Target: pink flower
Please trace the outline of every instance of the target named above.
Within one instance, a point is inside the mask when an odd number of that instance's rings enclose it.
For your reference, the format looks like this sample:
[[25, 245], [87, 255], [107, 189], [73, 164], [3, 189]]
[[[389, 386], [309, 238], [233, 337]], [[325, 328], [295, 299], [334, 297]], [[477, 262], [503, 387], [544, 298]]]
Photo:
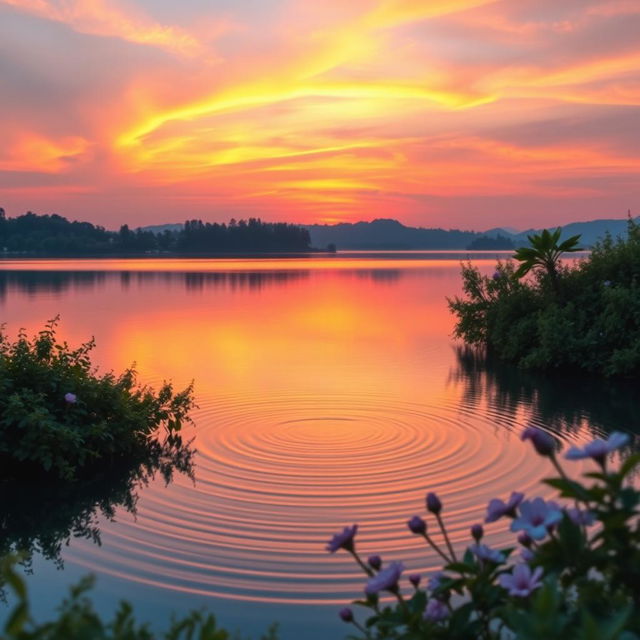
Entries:
[[549, 528], [554, 526], [562, 520], [562, 512], [556, 503], [552, 502], [546, 502], [541, 498], [536, 498], [531, 501], [527, 500], [522, 502], [519, 507], [520, 515], [514, 519], [511, 525], [511, 532], [523, 530], [534, 540], [540, 540], [546, 536]]
[[499, 499], [492, 499], [489, 503], [487, 509], [487, 515], [485, 519], [486, 523], [494, 522], [506, 515], [513, 517], [515, 516], [515, 510], [524, 498], [524, 494], [513, 491], [509, 499], [506, 503]]
[[345, 527], [343, 531], [336, 534], [333, 537], [327, 544], [326, 550], [333, 553], [339, 549], [342, 548], [348, 551], [353, 550], [354, 546], [353, 540], [357, 531], [358, 525], [356, 523], [351, 527]]
[[530, 567], [526, 564], [519, 564], [514, 567], [512, 574], [502, 574], [499, 578], [499, 583], [503, 588], [508, 590], [509, 595], [517, 597], [527, 597], [535, 590], [541, 586], [540, 579], [542, 576], [542, 568], [538, 567], [532, 573]]
[[404, 565], [400, 562], [393, 562], [369, 579], [365, 587], [365, 593], [368, 595], [373, 595], [385, 590], [393, 592], [397, 590], [400, 577], [404, 569]]
[[64, 400], [69, 404], [75, 404], [77, 401], [77, 396], [74, 394], [69, 392], [64, 395]]

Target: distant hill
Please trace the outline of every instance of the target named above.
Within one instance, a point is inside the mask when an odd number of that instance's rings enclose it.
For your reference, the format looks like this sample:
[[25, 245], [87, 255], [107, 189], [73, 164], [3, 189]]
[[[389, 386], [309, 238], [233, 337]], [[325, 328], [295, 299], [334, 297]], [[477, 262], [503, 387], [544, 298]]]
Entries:
[[[527, 235], [538, 233], [542, 229], [530, 229], [521, 233], [509, 228], [494, 228], [483, 232], [453, 229], [409, 227], [393, 219], [377, 219], [370, 222], [342, 223], [331, 225], [305, 225], [311, 236], [311, 246], [322, 248], [333, 243], [338, 249], [365, 250], [411, 250], [476, 249], [480, 246], [489, 250], [498, 250], [502, 248], [509, 248], [509, 240], [516, 247], [528, 244]], [[591, 246], [608, 232], [614, 237], [626, 235], [627, 219], [600, 219], [592, 221], [572, 223], [560, 226], [563, 230], [562, 238], [581, 233], [581, 245], [586, 248]], [[493, 243], [487, 239], [495, 239]]]
[[[584, 247], [590, 247], [597, 241], [603, 238], [608, 231], [614, 239], [618, 236], [626, 237], [627, 229], [627, 219], [599, 219], [594, 221], [572, 223], [562, 226], [562, 238], [579, 234], [581, 235], [581, 245]], [[512, 235], [514, 240], [518, 246], [527, 242], [527, 235], [534, 233], [538, 233], [541, 229], [533, 229]]]
[[473, 231], [447, 230], [436, 228], [420, 228], [408, 227], [393, 219], [377, 219], [370, 222], [344, 223], [333, 225], [307, 225], [306, 227], [310, 233], [312, 246], [322, 248], [334, 243], [338, 249], [395, 250], [428, 249], [459, 249], [464, 248], [471, 242], [482, 234]]

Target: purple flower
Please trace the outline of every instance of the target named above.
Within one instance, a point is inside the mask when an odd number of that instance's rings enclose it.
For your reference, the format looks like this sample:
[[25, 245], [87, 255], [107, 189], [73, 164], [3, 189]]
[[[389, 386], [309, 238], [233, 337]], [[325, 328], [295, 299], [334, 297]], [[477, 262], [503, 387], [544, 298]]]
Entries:
[[500, 279], [501, 278], [501, 274], [499, 271], [495, 271], [492, 277], [493, 280], [496, 281]]
[[487, 509], [487, 515], [485, 519], [485, 523], [491, 523], [496, 521], [506, 515], [513, 517], [515, 517], [515, 510], [524, 498], [524, 494], [513, 491], [509, 499], [506, 503], [499, 499], [492, 499], [489, 503]]
[[439, 600], [431, 598], [428, 603], [425, 610], [424, 619], [433, 622], [439, 622], [445, 620], [449, 615], [449, 611], [446, 605]]
[[603, 283], [604, 286], [606, 287], [610, 287], [611, 285], [611, 281], [609, 280], [605, 280]]
[[505, 561], [505, 556], [500, 552], [485, 545], [480, 544], [470, 545], [469, 549], [479, 560], [491, 562], [499, 564]]
[[540, 540], [546, 536], [549, 528], [559, 523], [562, 519], [562, 512], [556, 503], [552, 502], [546, 502], [541, 498], [536, 498], [532, 501], [526, 500], [521, 503], [519, 509], [520, 513], [519, 517], [515, 518], [511, 525], [511, 531], [514, 532], [523, 530], [534, 540]]
[[422, 534], [426, 533], [427, 527], [426, 523], [420, 516], [414, 515], [408, 522], [407, 520], [407, 525], [411, 532], [415, 534]]
[[526, 532], [521, 532], [523, 533], [520, 533], [517, 539], [520, 544], [528, 548], [532, 545], [533, 541]]
[[590, 511], [580, 509], [576, 507], [570, 507], [563, 509], [569, 518], [575, 525], [580, 526], [590, 526], [594, 524], [596, 518], [594, 513]]
[[408, 578], [412, 585], [416, 588], [418, 587], [421, 581], [421, 575], [419, 574], [409, 574]]
[[427, 510], [432, 513], [438, 515], [442, 509], [442, 504], [440, 500], [436, 494], [432, 492], [429, 492], [426, 497], [426, 502]]
[[620, 432], [613, 432], [606, 441], [598, 438], [591, 442], [581, 449], [575, 446], [570, 448], [565, 455], [565, 459], [576, 460], [590, 457], [600, 464], [604, 464], [605, 459], [608, 454], [628, 444], [629, 440], [629, 436]]
[[439, 571], [431, 575], [428, 581], [427, 586], [430, 591], [434, 591], [441, 586], [442, 579], [446, 577], [443, 572]]
[[341, 548], [351, 552], [354, 548], [354, 544], [353, 540], [356, 534], [358, 527], [357, 523], [350, 527], [345, 527], [343, 531], [336, 534], [333, 537], [327, 544], [326, 550], [333, 553]]
[[508, 590], [509, 595], [517, 597], [528, 597], [533, 591], [541, 586], [540, 579], [542, 575], [542, 568], [538, 567], [532, 573], [530, 567], [526, 564], [519, 564], [514, 567], [512, 574], [502, 574], [499, 578], [499, 583], [503, 588]]
[[385, 590], [395, 592], [398, 587], [398, 582], [405, 566], [400, 562], [392, 562], [384, 569], [369, 579], [365, 587], [365, 593], [369, 596]]
[[471, 527], [471, 534], [478, 544], [484, 535], [484, 531], [482, 525], [478, 524], [476, 524]]
[[74, 394], [69, 392], [64, 395], [64, 400], [69, 404], [75, 404], [77, 401], [77, 396]]
[[548, 456], [552, 455], [555, 449], [555, 440], [550, 434], [534, 426], [530, 426], [523, 431], [521, 438], [523, 441], [527, 440], [531, 440], [538, 454], [544, 456]]
[[339, 611], [339, 615], [342, 620], [347, 623], [352, 622], [353, 620], [353, 613], [350, 607], [344, 607]]
[[522, 558], [525, 563], [529, 563], [533, 561], [535, 555], [534, 551], [529, 548], [523, 548], [520, 553], [520, 554]]
[[380, 556], [378, 555], [371, 555], [368, 559], [368, 563], [370, 567], [377, 571], [381, 568], [382, 564], [382, 560]]

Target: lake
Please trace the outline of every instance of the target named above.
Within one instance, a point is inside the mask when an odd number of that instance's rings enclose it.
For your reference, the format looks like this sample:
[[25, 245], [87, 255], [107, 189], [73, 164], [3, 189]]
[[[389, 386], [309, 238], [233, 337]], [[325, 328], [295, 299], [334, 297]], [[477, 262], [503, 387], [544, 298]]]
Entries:
[[[282, 640], [342, 638], [349, 629], [337, 618], [337, 609], [361, 594], [365, 579], [345, 554], [329, 555], [324, 549], [329, 537], [344, 526], [359, 523], [358, 544], [362, 554], [379, 553], [387, 560], [402, 560], [411, 572], [428, 573], [438, 566], [437, 558], [407, 531], [406, 519], [424, 512], [425, 491], [437, 491], [445, 506], [444, 515], [458, 549], [470, 543], [469, 526], [483, 519], [488, 499], [507, 496], [514, 489], [549, 497], [553, 494], [538, 481], [552, 470], [518, 435], [525, 425], [549, 427], [563, 441], [582, 442], [611, 429], [633, 430], [640, 405], [626, 385], [536, 376], [484, 361], [461, 349], [451, 338], [454, 323], [445, 298], [460, 293], [460, 262], [468, 253], [433, 252], [339, 253], [295, 259], [147, 260], [18, 260], [0, 262], [0, 316], [12, 338], [22, 326], [31, 334], [60, 313], [60, 335], [74, 345], [96, 336], [95, 362], [104, 370], [121, 370], [134, 362], [143, 382], [157, 387], [166, 377], [180, 387], [194, 380], [198, 408], [187, 431], [197, 451], [194, 479], [178, 474], [168, 486], [159, 478], [138, 489], [136, 509], [116, 508], [115, 518], [99, 516], [100, 542], [72, 537], [57, 561], [36, 556], [28, 580], [39, 620], [51, 614], [67, 586], [89, 572], [98, 576], [93, 595], [100, 611], [111, 612], [120, 597], [134, 601], [140, 618], [161, 629], [170, 614], [207, 606], [225, 626], [258, 636], [273, 620], [280, 623]], [[25, 494], [25, 507], [37, 522], [40, 509], [74, 508], [68, 495], [65, 505], [38, 504]], [[499, 545], [513, 541], [500, 522], [487, 527], [489, 543]], [[493, 272], [496, 252], [469, 255], [484, 272]]]

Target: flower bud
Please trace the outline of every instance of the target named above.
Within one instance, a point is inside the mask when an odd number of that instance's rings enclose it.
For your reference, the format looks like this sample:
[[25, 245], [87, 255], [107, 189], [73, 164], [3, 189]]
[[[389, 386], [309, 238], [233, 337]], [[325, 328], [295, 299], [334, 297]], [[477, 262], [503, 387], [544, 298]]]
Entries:
[[410, 574], [408, 577], [412, 585], [417, 589], [421, 581], [421, 575], [419, 574]]
[[368, 563], [370, 567], [377, 571], [381, 568], [382, 564], [382, 560], [380, 556], [378, 555], [373, 555], [368, 558]]
[[407, 523], [407, 525], [411, 532], [415, 534], [425, 534], [427, 530], [427, 526], [425, 521], [420, 517], [416, 515], [411, 518]]
[[353, 613], [351, 609], [352, 608], [346, 607], [339, 611], [339, 615], [342, 620], [347, 623], [352, 622], [353, 620]]
[[432, 513], [438, 515], [442, 509], [442, 504], [440, 500], [436, 494], [432, 492], [429, 492], [426, 497], [426, 502], [427, 510]]
[[471, 534], [478, 544], [483, 537], [484, 533], [483, 527], [480, 524], [476, 524], [472, 526], [471, 530]]
[[521, 438], [523, 441], [530, 440], [539, 455], [544, 456], [551, 456], [555, 450], [555, 440], [551, 435], [536, 427], [530, 426], [523, 431]]
[[533, 540], [531, 538], [526, 532], [521, 532], [523, 533], [520, 533], [517, 539], [519, 543], [525, 547], [529, 548], [532, 544]]

